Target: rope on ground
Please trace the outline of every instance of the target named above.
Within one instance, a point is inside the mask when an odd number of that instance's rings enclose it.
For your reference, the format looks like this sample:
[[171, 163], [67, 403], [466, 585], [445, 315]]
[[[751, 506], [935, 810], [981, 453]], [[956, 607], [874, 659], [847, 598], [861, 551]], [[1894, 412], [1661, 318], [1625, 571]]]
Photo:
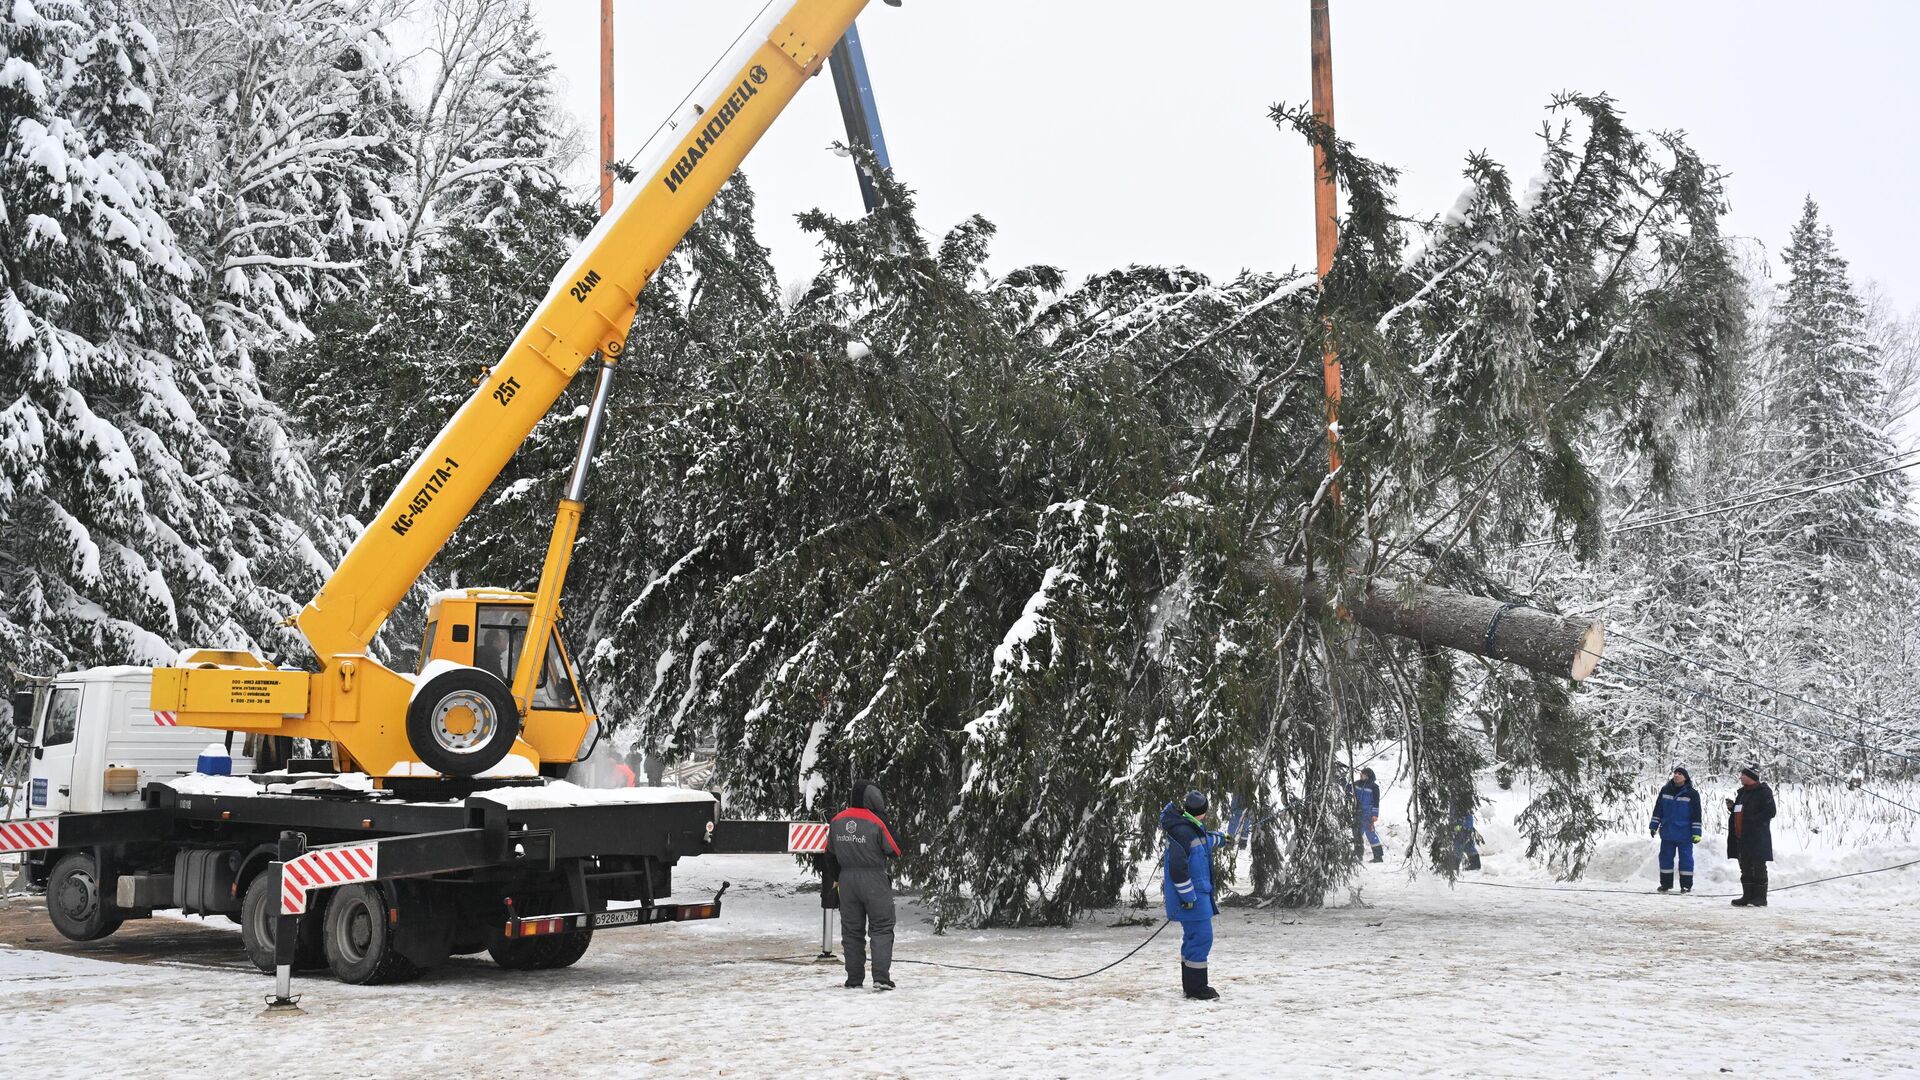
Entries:
[[[1645, 895], [1644, 890], [1594, 887], [1532, 885], [1460, 879], [1459, 884], [1530, 891], [1597, 893], [1606, 893], [1624, 895]], [[1920, 859], [1873, 869], [1840, 874], [1784, 885], [1770, 887], [1769, 892], [1774, 893], [1855, 877], [1871, 875], [1920, 866]], [[1735, 893], [1718, 894], [1700, 893], [1694, 895], [1709, 899], [1721, 899], [1737, 897], [1743, 894]]]
[[1080, 974], [1065, 976], [1014, 969], [896, 958], [894, 964], [910, 964], [945, 969], [1011, 975], [1060, 982], [1076, 981], [1094, 976], [1116, 967], [1135, 956], [1163, 932], [1174, 921], [1166, 919], [1144, 940], [1123, 956], [1099, 968]]

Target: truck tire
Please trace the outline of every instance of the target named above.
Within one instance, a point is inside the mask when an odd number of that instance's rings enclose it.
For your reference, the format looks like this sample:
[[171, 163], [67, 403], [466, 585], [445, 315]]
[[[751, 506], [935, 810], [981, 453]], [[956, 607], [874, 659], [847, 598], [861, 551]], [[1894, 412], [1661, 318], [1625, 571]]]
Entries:
[[510, 970], [543, 970], [569, 967], [580, 960], [590, 948], [593, 935], [590, 930], [582, 932], [520, 939], [495, 938], [487, 947], [488, 952], [498, 966]]
[[[273, 874], [268, 870], [255, 875], [244, 893], [240, 918], [243, 945], [250, 959], [260, 971], [271, 974], [275, 969], [277, 919], [279, 912], [279, 893], [273, 886]], [[294, 970], [311, 970], [328, 966], [322, 939], [327, 893], [317, 891], [309, 894], [309, 910], [301, 919], [294, 960]]]
[[97, 940], [111, 934], [122, 925], [122, 918], [115, 914], [106, 898], [94, 858], [90, 855], [76, 852], [66, 855], [57, 862], [48, 878], [46, 896], [49, 916], [57, 931], [70, 940], [83, 942]]
[[593, 934], [591, 930], [560, 936], [556, 943], [556, 947], [541, 966], [550, 969], [557, 969], [569, 967], [580, 960], [588, 950], [592, 942]]
[[357, 985], [373, 985], [406, 981], [421, 973], [394, 948], [394, 935], [388, 919], [388, 905], [383, 891], [377, 883], [341, 886], [329, 904], [324, 919], [323, 939], [327, 964], [339, 981]]
[[422, 764], [444, 775], [464, 777], [482, 773], [503, 761], [520, 734], [520, 715], [509, 688], [495, 676], [476, 668], [458, 668], [441, 672], [417, 690], [408, 708], [406, 728], [409, 744]]
[[548, 962], [558, 941], [557, 937], [539, 937], [512, 939], [498, 937], [487, 946], [487, 952], [499, 967], [509, 970], [537, 970], [549, 966]]

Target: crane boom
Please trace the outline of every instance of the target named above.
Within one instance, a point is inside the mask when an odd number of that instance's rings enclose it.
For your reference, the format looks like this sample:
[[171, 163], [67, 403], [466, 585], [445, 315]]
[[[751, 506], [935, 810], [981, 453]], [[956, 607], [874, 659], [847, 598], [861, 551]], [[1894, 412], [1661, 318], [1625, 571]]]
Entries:
[[852, 23], [867, 0], [790, 0], [771, 16], [769, 33], [747, 37], [751, 51], [697, 114], [698, 126], [680, 133], [649, 178], [626, 191], [623, 203], [601, 221], [556, 278], [549, 293], [478, 390], [431, 443], [300, 616], [299, 627], [324, 665], [333, 657], [360, 653], [589, 357], [601, 348], [617, 354], [623, 348], [642, 288]]
[[720, 64], [654, 148], [653, 158], [574, 253], [517, 337], [428, 447], [295, 621], [319, 661], [320, 672], [278, 670], [251, 652], [190, 650], [175, 667], [154, 669], [152, 709], [182, 725], [331, 741], [337, 766], [362, 770], [377, 778], [487, 775], [516, 753], [530, 769], [576, 761], [594, 724], [557, 633], [558, 596], [581, 511], [585, 459], [561, 504], [537, 595], [477, 589], [434, 602], [419, 674], [393, 672], [367, 653], [374, 636], [582, 366], [597, 353], [610, 367], [625, 348], [642, 290], [755, 145], [852, 25], [868, 0], [776, 0]]

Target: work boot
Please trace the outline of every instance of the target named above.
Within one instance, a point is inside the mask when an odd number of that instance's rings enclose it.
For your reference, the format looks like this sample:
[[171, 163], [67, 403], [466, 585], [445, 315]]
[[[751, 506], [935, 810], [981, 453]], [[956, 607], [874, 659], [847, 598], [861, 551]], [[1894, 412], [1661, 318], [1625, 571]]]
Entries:
[[863, 984], [863, 980], [850, 976], [844, 981], [844, 987], [848, 989], [857, 989], [861, 988]]
[[1477, 871], [1481, 869], [1481, 861], [1480, 856], [1476, 853], [1471, 853], [1467, 855], [1467, 860], [1464, 869], [1470, 871]]
[[877, 991], [890, 991], [895, 989], [895, 982], [889, 977], [883, 977], [876, 975], [874, 979], [874, 989]]
[[1181, 967], [1183, 988], [1185, 998], [1199, 1000], [1216, 1000], [1220, 995], [1208, 985], [1208, 969], [1204, 967], [1194, 967], [1183, 962]]
[[1372, 863], [1384, 863], [1383, 847], [1382, 845], [1377, 844], [1372, 846]]
[[1662, 871], [1659, 875], [1659, 884], [1657, 892], [1662, 893], [1666, 893], [1671, 891], [1673, 884], [1673, 876], [1671, 872], [1667, 871]]
[[1679, 880], [1679, 892], [1684, 895], [1691, 893], [1693, 885], [1692, 874], [1681, 873]]
[[1751, 906], [1754, 889], [1751, 880], [1743, 876], [1741, 880], [1742, 888], [1741, 896], [1731, 901], [1731, 906], [1740, 907]]

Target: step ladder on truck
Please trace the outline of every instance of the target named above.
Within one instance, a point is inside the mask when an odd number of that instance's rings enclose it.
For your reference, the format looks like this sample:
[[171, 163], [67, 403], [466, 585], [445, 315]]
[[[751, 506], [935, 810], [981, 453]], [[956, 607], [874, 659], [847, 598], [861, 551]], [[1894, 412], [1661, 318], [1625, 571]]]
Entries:
[[[596, 929], [718, 916], [721, 902], [671, 903], [671, 869], [681, 857], [711, 852], [789, 852], [807, 823], [724, 821], [711, 794], [665, 788], [593, 793], [561, 780], [605, 735], [575, 669], [559, 603], [585, 506], [587, 476], [643, 288], [759, 139], [853, 25], [867, 0], [775, 0], [664, 131], [648, 162], [566, 264], [518, 336], [422, 454], [294, 623], [313, 653], [311, 667], [287, 668], [246, 650], [190, 649], [166, 667], [97, 669], [30, 681], [14, 704], [34, 760], [27, 817], [0, 826], [0, 853], [24, 852], [29, 877], [46, 888], [53, 924], [70, 939], [91, 940], [162, 907], [238, 916], [248, 953], [285, 983], [294, 967], [325, 965], [350, 983], [394, 982], [461, 952], [487, 951], [508, 968], [561, 967], [578, 959]], [[594, 360], [597, 375], [578, 454], [549, 535], [534, 591], [470, 588], [432, 597], [417, 671], [393, 671], [370, 648], [375, 635], [577, 373]], [[159, 727], [191, 730], [184, 745], [240, 735], [309, 740], [330, 747], [330, 756], [268, 771], [178, 775], [117, 764], [131, 740], [152, 738]]]

